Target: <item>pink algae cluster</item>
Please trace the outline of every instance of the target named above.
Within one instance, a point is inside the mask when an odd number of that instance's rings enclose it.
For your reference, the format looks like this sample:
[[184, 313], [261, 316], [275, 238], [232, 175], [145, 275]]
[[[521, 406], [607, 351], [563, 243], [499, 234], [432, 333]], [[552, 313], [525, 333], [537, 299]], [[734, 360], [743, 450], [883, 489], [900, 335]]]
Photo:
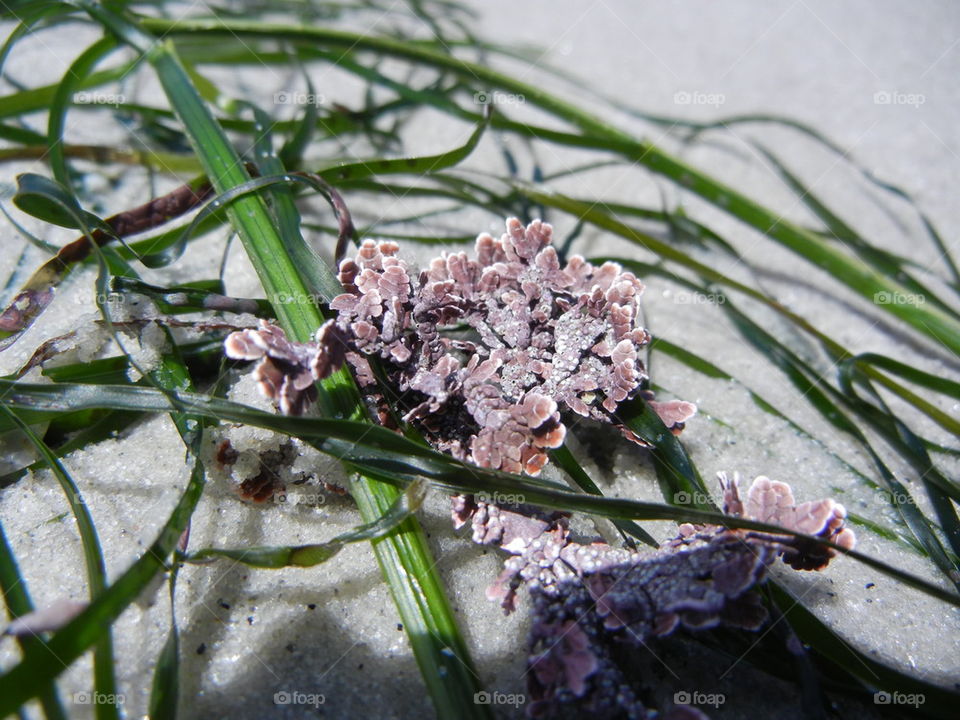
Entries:
[[[255, 373], [265, 394], [277, 399], [284, 412], [299, 414], [314, 397], [313, 383], [348, 361], [362, 387], [377, 394], [375, 363], [379, 364], [397, 399], [405, 421], [417, 424], [434, 446], [483, 467], [537, 475], [548, 460], [547, 450], [562, 445], [567, 431], [561, 415], [568, 412], [602, 422], [613, 422], [618, 404], [638, 394], [647, 375], [639, 353], [650, 337], [640, 323], [639, 300], [644, 288], [636, 276], [611, 262], [596, 266], [575, 255], [562, 265], [553, 244], [552, 226], [537, 220], [525, 226], [513, 217], [499, 240], [485, 233], [478, 237], [473, 258], [464, 252], [438, 256], [420, 273], [411, 271], [394, 242], [364, 241], [354, 258], [343, 261], [338, 272], [344, 291], [329, 304], [337, 316], [321, 326], [313, 343], [293, 344], [273, 325], [233, 333], [226, 341], [226, 354], [237, 359], [261, 360]], [[679, 429], [696, 410], [689, 402], [651, 403], [672, 429]], [[623, 433], [634, 442], [642, 442], [628, 430]]]

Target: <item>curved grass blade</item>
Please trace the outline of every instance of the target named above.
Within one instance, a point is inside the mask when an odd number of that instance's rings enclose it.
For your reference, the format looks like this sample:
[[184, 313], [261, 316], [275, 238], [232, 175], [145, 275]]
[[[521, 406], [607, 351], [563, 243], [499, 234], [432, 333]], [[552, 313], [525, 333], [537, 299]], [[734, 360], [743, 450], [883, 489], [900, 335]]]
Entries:
[[[43, 111], [50, 107], [60, 83], [48, 85], [21, 91], [0, 97], [0, 118], [15, 117], [21, 117], [32, 112]], [[133, 70], [137, 61], [132, 61], [109, 69], [92, 73], [82, 81], [77, 89], [85, 90], [121, 80]]]
[[[173, 551], [198, 501], [204, 485], [203, 466], [196, 462], [187, 487], [153, 544], [139, 559], [83, 611], [46, 642], [46, 652], [24, 657], [21, 662], [0, 676], [0, 716], [11, 714], [26, 701], [38, 695], [45, 686], [104, 636], [118, 616], [142, 592], [158, 573], [165, 569], [165, 560]], [[61, 663], [50, 663], [49, 658], [51, 653], [60, 659]]]
[[841, 388], [859, 404], [866, 404], [857, 394], [854, 388], [854, 383], [864, 386], [883, 412], [883, 416], [873, 415], [879, 422], [893, 427], [886, 433], [895, 433], [913, 457], [915, 467], [920, 471], [919, 478], [923, 484], [945, 535], [954, 552], [953, 569], [948, 573], [956, 585], [960, 588], [960, 522], [951, 498], [941, 486], [949, 482], [934, 465], [924, 445], [905, 423], [896, 416], [863, 373], [857, 371], [855, 367], [848, 364], [841, 367], [840, 372]]
[[[28, 593], [26, 584], [19, 571], [15, 557], [0, 523], [0, 588], [9, 616], [11, 620], [32, 612], [34, 608]], [[61, 702], [54, 683], [50, 681], [38, 687], [38, 694], [46, 717], [50, 720], [65, 720], [67, 716]], [[23, 636], [18, 638], [24, 658], [40, 655], [49, 656], [40, 637]]]
[[97, 63], [117, 48], [117, 41], [112, 36], [105, 36], [90, 46], [77, 57], [63, 76], [55, 93], [48, 112], [47, 146], [49, 163], [55, 180], [66, 187], [70, 187], [72, 183], [65, 156], [63, 137], [67, 110], [74, 94], [84, 78], [88, 77]]
[[[685, 118], [658, 115], [631, 107], [618, 98], [609, 97], [597, 91], [591, 83], [545, 61], [541, 50], [534, 56], [538, 68], [565, 80], [579, 93], [585, 92], [632, 116], [662, 127], [669, 133], [681, 128], [689, 131], [683, 137], [684, 143], [693, 144], [701, 134], [710, 130], [728, 130], [740, 124], [771, 124], [791, 129], [807, 137], [834, 154], [859, 173], [869, 184], [906, 202], [919, 218], [929, 238], [933, 243], [951, 275], [953, 288], [960, 293], [960, 272], [948, 247], [929, 218], [920, 208], [916, 200], [906, 191], [900, 187], [875, 176], [873, 172], [854, 160], [846, 150], [809, 125], [789, 117], [759, 113], [745, 114], [706, 121], [696, 121]], [[529, 59], [525, 54], [513, 48], [483, 42], [480, 47], [496, 53], [519, 59]]]
[[[662, 351], [691, 368], [709, 377], [735, 382], [745, 389], [759, 409], [785, 422], [799, 434], [813, 441], [828, 455], [844, 466], [846, 470], [873, 489], [880, 487], [866, 475], [832, 450], [824, 443], [744, 383], [712, 363], [683, 348], [672, 343], [661, 337], [654, 337], [651, 346], [651, 351]], [[906, 548], [915, 551], [922, 556], [929, 556], [924, 547], [911, 535], [906, 535], [848, 511], [848, 520], [862, 526], [887, 539], [899, 542]], [[904, 527], [902, 521], [896, 517], [899, 527]]]
[[[549, 453], [551, 460], [556, 463], [565, 471], [581, 490], [590, 494], [602, 496], [603, 492], [590, 477], [582, 467], [568, 447], [564, 444]], [[616, 519], [612, 521], [625, 538], [631, 536], [652, 547], [659, 547], [659, 543], [646, 531], [635, 522]]]
[[[536, 198], [545, 205], [556, 207], [596, 226], [605, 229], [646, 248], [660, 257], [673, 261], [694, 271], [704, 279], [722, 284], [761, 302], [811, 335], [820, 343], [836, 363], [852, 356], [848, 350], [813, 326], [803, 318], [757, 289], [735, 280], [694, 259], [668, 244], [625, 224], [598, 210], [595, 205], [554, 193], [546, 193], [519, 187], [519, 191]], [[887, 377], [883, 382], [908, 402], [916, 401], [915, 406], [938, 423], [952, 423], [950, 418]], [[632, 259], [609, 258], [626, 267], [648, 267]]]
[[[4, 404], [0, 404], [0, 409], [28, 439], [47, 464], [60, 484], [76, 521], [82, 545], [91, 600], [94, 601], [104, 593], [106, 586], [106, 569], [98, 536], [91, 516], [75, 483], [64, 466], [37, 435]], [[117, 691], [114, 670], [113, 645], [109, 630], [97, 641], [94, 652], [94, 690], [106, 697], [116, 697]], [[118, 719], [120, 715], [117, 705], [113, 703], [96, 703], [96, 718], [103, 720]]]
[[[731, 317], [743, 336], [779, 368], [823, 417], [834, 426], [853, 437], [865, 450], [876, 466], [884, 486], [903, 520], [940, 570], [955, 583], [956, 566], [948, 557], [928, 521], [918, 509], [903, 486], [897, 480], [862, 431], [840, 408], [837, 403], [850, 406], [846, 395], [826, 383], [822, 374], [809, 367], [787, 347], [734, 307], [727, 298], [721, 306]], [[917, 459], [907, 454], [907, 459], [917, 467], [918, 476], [929, 477], [939, 490], [957, 498], [959, 493], [952, 482], [926, 464], [917, 465]], [[662, 275], [682, 285], [703, 292], [707, 290], [657, 267], [625, 259], [613, 259], [627, 267]], [[902, 449], [903, 445], [887, 426], [876, 422], [876, 418], [864, 413], [863, 406], [854, 406], [861, 416], [873, 421], [889, 442]]]
[[354, 181], [375, 175], [405, 173], [425, 175], [440, 170], [455, 166], [464, 160], [474, 150], [488, 125], [490, 116], [489, 112], [463, 145], [450, 151], [429, 156], [387, 159], [375, 159], [350, 163], [319, 170], [317, 174], [326, 180], [332, 182]]
[[219, 557], [229, 558], [249, 566], [274, 569], [285, 567], [311, 567], [325, 562], [335, 556], [345, 545], [355, 542], [379, 539], [394, 531], [398, 526], [419, 509], [425, 496], [426, 487], [422, 481], [415, 481], [408, 486], [387, 511], [372, 522], [363, 524], [324, 543], [297, 546], [269, 547], [254, 547], [235, 549], [205, 548], [185, 556], [183, 561], [193, 563], [204, 563]]
[[[570, 143], [614, 151], [681, 185], [776, 240], [789, 249], [833, 275], [853, 290], [871, 300], [877, 293], [909, 295], [902, 285], [847, 256], [816, 235], [786, 221], [778, 214], [653, 146], [607, 124], [579, 108], [541, 89], [485, 67], [440, 53], [426, 47], [388, 38], [368, 36], [324, 28], [250, 22], [239, 20], [188, 20], [173, 22], [164, 19], [144, 18], [143, 27], [160, 33], [231, 34], [241, 37], [277, 37], [341, 47], [370, 49], [454, 73], [470, 81], [484, 82], [503, 91], [521, 94], [533, 104], [579, 128], [584, 136], [567, 135]], [[938, 309], [890, 303], [881, 306], [883, 310], [898, 317], [953, 352], [960, 355], [960, 323]], [[560, 139], [566, 134], [528, 126], [528, 133], [546, 139]]]
[[[927, 520], [916, 506], [903, 486], [895, 477], [857, 425], [844, 414], [832, 400], [844, 401], [844, 396], [823, 381], [821, 374], [810, 368], [799, 358], [781, 343], [740, 312], [728, 301], [723, 306], [748, 341], [752, 343], [783, 371], [807, 400], [811, 402], [828, 421], [857, 440], [872, 459], [897, 509], [938, 568], [960, 588], [956, 565], [949, 559], [936, 535], [931, 531]], [[943, 482], [942, 490], [948, 491], [952, 489], [950, 481], [938, 474], [931, 479]], [[860, 416], [870, 418], [861, 411]], [[922, 475], [922, 470], [918, 467], [918, 473]]]
[[[0, 379], [0, 393], [10, 407], [48, 410], [93, 407], [159, 412], [179, 411], [216, 420], [253, 425], [300, 438], [322, 452], [344, 460], [372, 477], [403, 486], [420, 477], [449, 493], [524, 493], [527, 502], [570, 512], [582, 512], [626, 520], [674, 520], [680, 522], [701, 522], [759, 531], [793, 535], [832, 548], [945, 602], [960, 606], [960, 597], [924, 580], [857, 551], [848, 550], [819, 539], [779, 527], [700, 509], [691, 505], [681, 507], [572, 492], [553, 482], [494, 471], [464, 463], [381, 427], [363, 422], [275, 415], [225, 400], [187, 392], [167, 393], [137, 386], [38, 385]], [[655, 424], [642, 416], [637, 429], [656, 435]], [[386, 511], [396, 496], [379, 511]]]
[[265, 300], [248, 298], [232, 298], [206, 288], [213, 285], [222, 290], [222, 283], [218, 281], [206, 281], [179, 286], [161, 287], [148, 284], [134, 279], [115, 276], [110, 281], [110, 291], [119, 294], [134, 293], [148, 297], [162, 313], [172, 314], [187, 312], [210, 311], [239, 313], [250, 313], [260, 317], [274, 317], [272, 305]]
[[908, 272], [905, 265], [915, 263], [875, 247], [862, 238], [856, 231], [832, 211], [793, 173], [771, 152], [759, 143], [751, 140], [751, 144], [769, 163], [784, 182], [796, 195], [824, 224], [834, 238], [853, 250], [856, 255], [880, 272], [896, 278], [910, 291], [910, 297], [918, 298], [917, 302], [932, 302], [945, 312], [957, 317], [959, 313], [940, 299], [938, 295]]

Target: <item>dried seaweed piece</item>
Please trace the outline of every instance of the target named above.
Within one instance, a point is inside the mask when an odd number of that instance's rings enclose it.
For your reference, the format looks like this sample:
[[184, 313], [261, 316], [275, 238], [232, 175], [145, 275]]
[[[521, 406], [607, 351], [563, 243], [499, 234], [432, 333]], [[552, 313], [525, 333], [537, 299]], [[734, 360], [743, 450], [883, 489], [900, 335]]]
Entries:
[[[724, 494], [724, 509], [726, 513], [780, 526], [827, 540], [847, 549], [853, 549], [856, 539], [853, 530], [844, 526], [846, 511], [842, 505], [829, 498], [804, 503], [796, 505], [790, 486], [785, 483], [771, 480], [764, 476], [756, 477], [748, 491], [746, 504], [741, 500], [739, 490], [739, 477], [736, 473], [731, 481], [725, 474], [720, 474], [720, 481]], [[778, 544], [784, 561], [796, 570], [820, 570], [836, 555], [836, 551], [809, 540], [788, 535], [782, 536], [757, 533], [750, 533], [756, 537], [765, 538]]]
[[316, 332], [316, 342], [300, 343], [290, 341], [282, 329], [261, 319], [259, 329], [247, 329], [231, 333], [223, 343], [227, 357], [240, 360], [260, 360], [254, 372], [254, 377], [262, 394], [278, 401], [281, 411], [288, 415], [300, 415], [317, 397], [315, 382], [329, 375], [343, 364], [347, 346], [334, 322], [327, 322]]
[[114, 215], [105, 219], [102, 227], [93, 227], [89, 237], [85, 234], [64, 246], [32, 275], [7, 308], [0, 311], [0, 351], [10, 347], [21, 334], [31, 326], [52, 301], [57, 288], [75, 265], [90, 255], [95, 246], [103, 246], [115, 238], [124, 238], [162, 225], [173, 218], [195, 209], [214, 192], [208, 180], [203, 178], [181, 186], [166, 195], [151, 200], [143, 205]]
[[696, 406], [689, 402], [677, 400], [663, 402], [650, 399], [646, 401], [651, 408], [658, 415], [665, 426], [675, 434], [679, 434], [685, 424], [697, 411]]

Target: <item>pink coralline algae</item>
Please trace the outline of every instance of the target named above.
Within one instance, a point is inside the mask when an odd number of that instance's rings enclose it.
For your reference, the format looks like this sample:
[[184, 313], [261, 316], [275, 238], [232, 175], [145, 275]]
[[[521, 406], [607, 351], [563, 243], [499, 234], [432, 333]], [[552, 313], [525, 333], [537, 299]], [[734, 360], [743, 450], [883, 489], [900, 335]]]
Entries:
[[[269, 324], [232, 334], [225, 343], [226, 354], [235, 359], [261, 360], [255, 373], [263, 392], [278, 401], [283, 413], [301, 414], [316, 395], [312, 383], [348, 361], [361, 385], [369, 394], [377, 394], [374, 363], [378, 362], [398, 399], [403, 419], [418, 426], [436, 447], [484, 467], [537, 475], [547, 461], [547, 449], [561, 446], [567, 430], [560, 416], [567, 412], [610, 424], [619, 403], [638, 394], [647, 376], [639, 351], [651, 339], [640, 323], [639, 301], [644, 285], [632, 274], [611, 261], [598, 267], [575, 255], [562, 267], [552, 241], [552, 226], [537, 220], [526, 226], [513, 217], [499, 241], [484, 233], [477, 238], [474, 258], [463, 252], [436, 257], [423, 272], [413, 273], [399, 256], [397, 243], [365, 241], [354, 258], [343, 261], [338, 274], [345, 291], [329, 304], [338, 315], [319, 328], [314, 343], [291, 343], [279, 328]], [[679, 431], [696, 409], [690, 402], [650, 403], [671, 430]], [[642, 444], [638, 437], [624, 429], [625, 437]]]
[[[648, 717], [626, 672], [615, 659], [622, 644], [644, 646], [679, 629], [698, 630], [721, 626], [757, 631], [767, 619], [767, 612], [754, 590], [778, 556], [795, 569], [822, 569], [836, 552], [813, 541], [785, 534], [733, 529], [717, 525], [681, 525], [677, 536], [654, 551], [637, 551], [601, 543], [582, 544], [569, 541], [566, 516], [521, 506], [507, 509], [466, 498], [457, 498], [452, 513], [457, 528], [471, 521], [474, 541], [498, 546], [510, 555], [500, 576], [486, 593], [508, 612], [515, 610], [517, 589], [525, 582], [532, 598], [534, 619], [529, 640], [528, 681], [530, 716]], [[755, 479], [742, 500], [737, 477], [720, 476], [725, 514], [760, 521], [830, 541], [849, 550], [856, 543], [852, 530], [844, 527], [845, 509], [831, 499], [795, 504], [790, 486], [761, 476]], [[690, 716], [685, 706], [676, 706], [667, 715], [678, 717]]]

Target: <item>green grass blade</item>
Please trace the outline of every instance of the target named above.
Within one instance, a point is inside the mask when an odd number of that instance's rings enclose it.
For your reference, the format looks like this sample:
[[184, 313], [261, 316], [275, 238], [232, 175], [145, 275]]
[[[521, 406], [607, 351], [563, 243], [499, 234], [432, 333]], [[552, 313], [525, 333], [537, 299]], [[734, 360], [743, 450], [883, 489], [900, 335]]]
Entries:
[[[571, 478], [581, 490], [590, 494], [602, 496], [603, 492], [582, 467], [568, 447], [565, 444], [549, 452], [552, 461], [557, 463]], [[631, 536], [652, 547], [659, 547], [659, 542], [635, 522], [616, 519], [612, 523], [626, 536]]]
[[63, 136], [67, 110], [77, 89], [84, 79], [88, 77], [97, 63], [116, 48], [117, 44], [114, 38], [107, 36], [99, 40], [82, 52], [66, 71], [55, 93], [48, 112], [48, 123], [47, 138], [48, 158], [55, 180], [67, 187], [71, 186], [71, 179], [67, 167]]
[[[6, 716], [14, 712], [25, 702], [41, 693], [46, 685], [100, 640], [127, 606], [144, 590], [157, 574], [165, 569], [165, 559], [171, 555], [196, 506], [204, 485], [203, 466], [196, 462], [188, 485], [155, 541], [139, 559], [82, 612], [54, 635], [46, 644], [48, 652], [24, 657], [21, 662], [0, 676], [0, 716]], [[50, 652], [59, 658], [61, 663], [49, 663]]]
[[[171, 393], [135, 386], [42, 385], [0, 380], [0, 392], [11, 407], [51, 410], [66, 407], [105, 407], [160, 412], [182, 411], [209, 418], [261, 427], [300, 438], [322, 452], [346, 461], [372, 477], [404, 485], [421, 478], [449, 493], [523, 493], [528, 503], [573, 512], [593, 513], [603, 517], [631, 520], [673, 520], [679, 522], [702, 522], [783, 534], [799, 535], [787, 529], [696, 508], [692, 504], [681, 507], [570, 492], [554, 482], [494, 471], [466, 464], [384, 428], [363, 422], [274, 415], [225, 400], [185, 392]], [[960, 606], [960, 597], [924, 580], [862, 553], [841, 548], [809, 536], [801, 536], [813, 542], [827, 545], [879, 571], [951, 604]], [[667, 435], [673, 435], [663, 428], [664, 437], [657, 439], [654, 420], [641, 416], [636, 426], [669, 449]], [[667, 456], [665, 463], [674, 463], [670, 471], [682, 475], [683, 459]], [[401, 491], [393, 487], [395, 492], [372, 519], [386, 511]], [[643, 414], [645, 405], [633, 411]]]
[[[103, 594], [106, 587], [106, 569], [98, 536], [91, 516], [75, 483], [64, 466], [37, 435], [4, 404], [0, 404], [0, 410], [12, 420], [29, 440], [50, 468], [64, 492], [76, 521], [82, 545], [91, 600], [94, 601]], [[116, 697], [117, 691], [114, 669], [113, 646], [110, 630], [108, 629], [97, 642], [94, 652], [94, 691], [106, 697]], [[95, 708], [96, 717], [101, 720], [107, 720], [120, 717], [117, 703], [96, 703]]]
[[[19, 571], [15, 557], [0, 523], [0, 587], [10, 620], [30, 613], [34, 608], [28, 593], [26, 584]], [[67, 716], [52, 679], [38, 687], [38, 694], [46, 717], [50, 720], [64, 720]], [[31, 657], [41, 655], [49, 655], [42, 638], [30, 636], [18, 639], [24, 657]]]

